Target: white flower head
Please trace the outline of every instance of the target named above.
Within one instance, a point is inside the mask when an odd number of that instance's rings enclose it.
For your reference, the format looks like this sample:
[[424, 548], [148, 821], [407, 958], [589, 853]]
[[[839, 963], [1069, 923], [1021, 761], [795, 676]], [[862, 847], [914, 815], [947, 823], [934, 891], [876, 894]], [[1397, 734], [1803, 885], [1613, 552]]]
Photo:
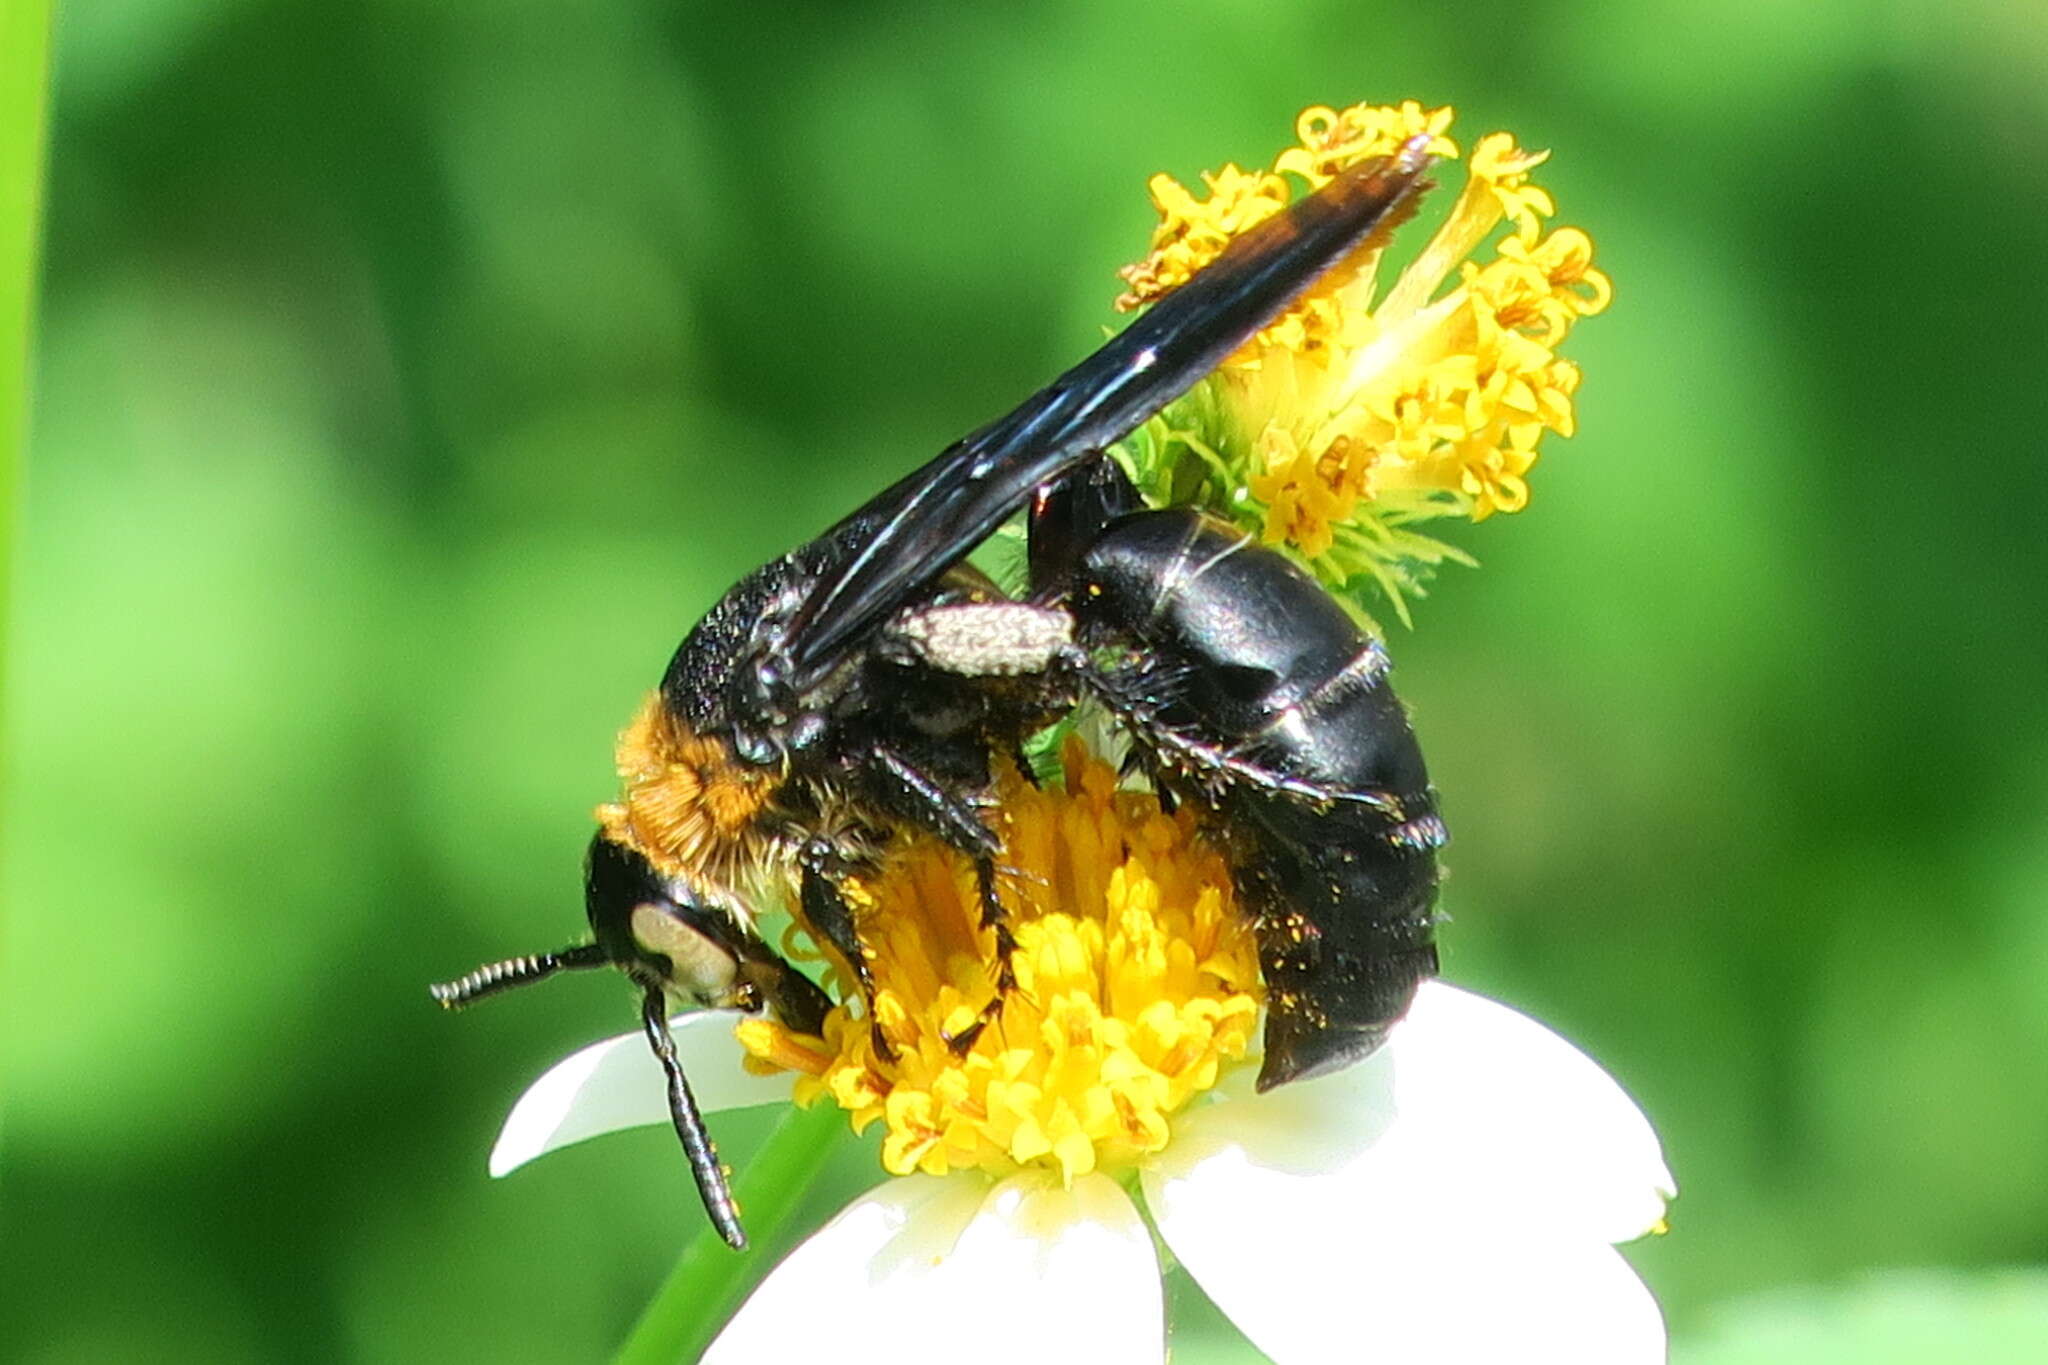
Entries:
[[[914, 849], [869, 890], [892, 942], [874, 952], [881, 1048], [867, 1018], [841, 1006], [817, 1040], [749, 1019], [737, 1031], [748, 1052], [800, 1072], [798, 1099], [840, 1104], [859, 1127], [883, 1122], [886, 1181], [857, 1199], [770, 1272], [711, 1347], [707, 1361], [809, 1360], [861, 1340], [933, 1341], [983, 1361], [1140, 1362], [1166, 1359], [1165, 1307], [1153, 1232], [1257, 1347], [1282, 1365], [1329, 1360], [1630, 1363], [1662, 1361], [1666, 1337], [1656, 1301], [1613, 1246], [1659, 1228], [1675, 1186], [1648, 1121], [1609, 1075], [1565, 1040], [1508, 1007], [1439, 982], [1426, 982], [1378, 1052], [1339, 1073], [1256, 1093], [1256, 952], [1230, 901], [1229, 873], [1187, 816], [1165, 817], [1149, 796], [1116, 790], [1108, 768], [1070, 758], [1067, 790], [1005, 789], [1006, 858], [1045, 902], [1016, 913], [1018, 990], [964, 1056], [946, 1042], [974, 1018], [973, 985], [988, 980], [971, 873]], [[663, 1075], [637, 1033], [589, 1047], [552, 1069], [520, 1099], [491, 1157], [494, 1175], [602, 1131], [668, 1121]], [[679, 1054], [706, 1111], [787, 1097], [788, 1079], [750, 1074], [730, 1014], [692, 1013], [673, 1022]]]

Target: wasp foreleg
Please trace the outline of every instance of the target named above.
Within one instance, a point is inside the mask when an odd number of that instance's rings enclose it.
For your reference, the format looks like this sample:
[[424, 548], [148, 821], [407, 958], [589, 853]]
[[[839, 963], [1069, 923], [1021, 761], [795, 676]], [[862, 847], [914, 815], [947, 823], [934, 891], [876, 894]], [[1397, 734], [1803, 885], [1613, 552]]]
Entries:
[[828, 842], [816, 841], [804, 851], [800, 895], [803, 916], [813, 932], [838, 953], [858, 985], [869, 1021], [873, 1047], [883, 1060], [893, 1060], [896, 1054], [895, 1045], [883, 1034], [876, 1009], [874, 976], [855, 919], [854, 909], [837, 884], [847, 871], [836, 851]]

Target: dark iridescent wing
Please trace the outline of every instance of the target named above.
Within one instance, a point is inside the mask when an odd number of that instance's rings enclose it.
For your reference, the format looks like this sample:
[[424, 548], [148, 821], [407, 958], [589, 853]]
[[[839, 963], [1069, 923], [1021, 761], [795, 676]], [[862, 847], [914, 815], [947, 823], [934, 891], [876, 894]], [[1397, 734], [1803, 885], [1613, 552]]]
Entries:
[[853, 534], [862, 547], [818, 587], [794, 615], [785, 638], [791, 679], [800, 687], [830, 671], [844, 647], [946, 571], [1023, 504], [1033, 490], [1122, 438], [1205, 376], [1371, 234], [1407, 215], [1425, 183], [1427, 136], [1417, 136], [1392, 156], [1357, 164], [1317, 191], [1239, 235], [1211, 264], [1010, 414], [962, 439], [847, 518], [827, 536]]

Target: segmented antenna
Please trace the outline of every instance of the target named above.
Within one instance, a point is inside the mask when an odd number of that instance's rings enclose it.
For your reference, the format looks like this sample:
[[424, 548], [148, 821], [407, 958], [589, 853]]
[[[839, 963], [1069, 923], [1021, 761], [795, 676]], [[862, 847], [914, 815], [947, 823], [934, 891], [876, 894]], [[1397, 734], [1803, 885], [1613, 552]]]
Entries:
[[482, 966], [454, 981], [430, 985], [430, 993], [435, 1000], [450, 1009], [460, 1008], [486, 996], [543, 979], [560, 970], [593, 968], [606, 965], [607, 957], [596, 943], [569, 947], [559, 952], [520, 957]]
[[724, 1241], [736, 1251], [746, 1251], [748, 1244], [726, 1175], [683, 1072], [668, 1025], [665, 995], [659, 988], [649, 988], [643, 999], [643, 1028], [666, 1076], [671, 1116], [708, 1215]]

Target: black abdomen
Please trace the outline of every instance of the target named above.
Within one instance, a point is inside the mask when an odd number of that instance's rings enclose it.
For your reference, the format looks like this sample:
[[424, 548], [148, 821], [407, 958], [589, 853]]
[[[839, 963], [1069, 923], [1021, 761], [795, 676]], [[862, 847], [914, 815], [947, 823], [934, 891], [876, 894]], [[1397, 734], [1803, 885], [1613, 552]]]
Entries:
[[1201, 802], [1231, 851], [1240, 898], [1256, 917], [1269, 1010], [1261, 1088], [1339, 1068], [1373, 1051], [1437, 963], [1432, 941], [1437, 849], [1445, 838], [1418, 744], [1387, 679], [1387, 656], [1320, 584], [1282, 555], [1193, 510], [1178, 508], [1136, 513], [1114, 523], [1087, 548], [1069, 598], [1088, 660], [1085, 671], [1092, 689], [1123, 718], [1163, 782], [1184, 798]]

